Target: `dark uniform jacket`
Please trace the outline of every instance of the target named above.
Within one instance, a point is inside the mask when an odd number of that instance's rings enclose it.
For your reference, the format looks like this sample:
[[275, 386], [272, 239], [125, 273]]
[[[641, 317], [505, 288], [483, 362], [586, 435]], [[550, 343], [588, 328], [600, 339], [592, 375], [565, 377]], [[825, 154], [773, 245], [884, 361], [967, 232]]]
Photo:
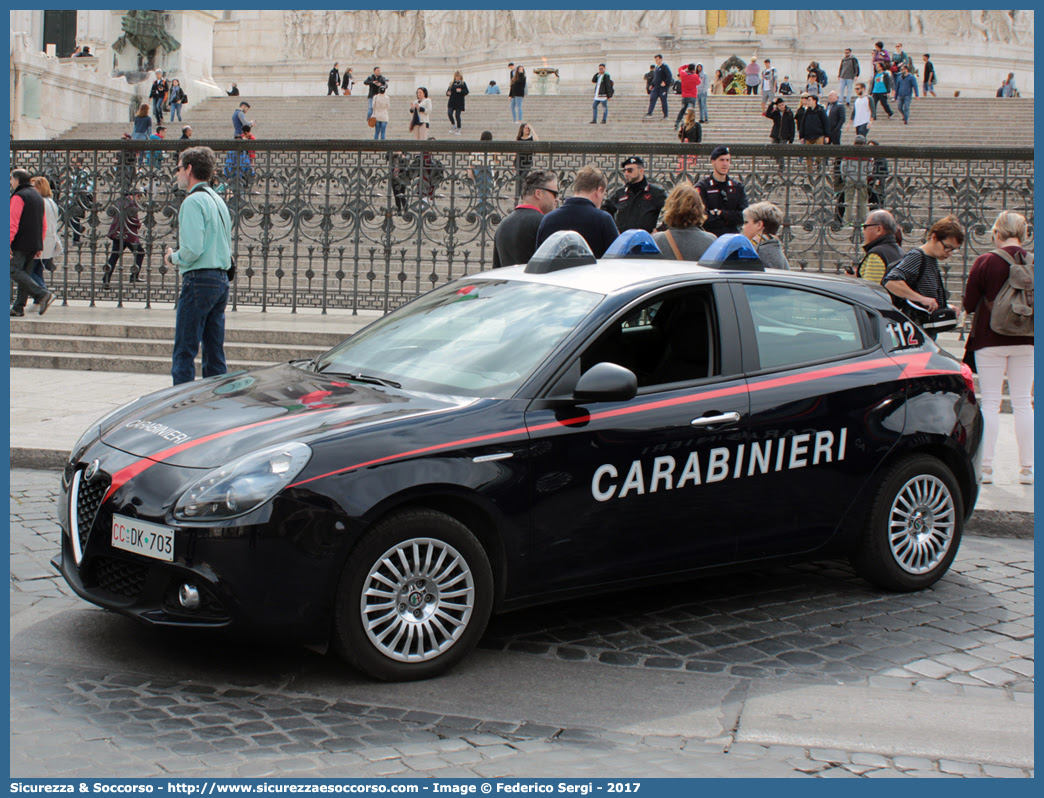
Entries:
[[627, 184], [606, 197], [602, 208], [612, 215], [619, 230], [642, 229], [650, 233], [655, 230], [661, 211], [666, 201], [667, 193], [662, 187], [648, 182], [646, 177], [636, 184]]
[[340, 74], [338, 68], [332, 68], [329, 73], [328, 78], [328, 88], [332, 89], [338, 87], [340, 83]]
[[[748, 204], [743, 185], [731, 177], [720, 183], [711, 175], [698, 183], [696, 187], [708, 213], [708, 216], [702, 227], [716, 236], [729, 233], [739, 233], [743, 221], [742, 212]], [[712, 214], [711, 210], [720, 210], [721, 214]]]

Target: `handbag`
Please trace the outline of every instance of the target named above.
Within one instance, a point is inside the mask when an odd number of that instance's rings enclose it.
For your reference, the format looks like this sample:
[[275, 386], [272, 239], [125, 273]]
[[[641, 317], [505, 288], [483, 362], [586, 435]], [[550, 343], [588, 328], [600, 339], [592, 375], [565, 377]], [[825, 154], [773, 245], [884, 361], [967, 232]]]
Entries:
[[367, 118], [367, 123], [370, 128], [375, 128], [377, 123], [375, 116], [371, 116]]

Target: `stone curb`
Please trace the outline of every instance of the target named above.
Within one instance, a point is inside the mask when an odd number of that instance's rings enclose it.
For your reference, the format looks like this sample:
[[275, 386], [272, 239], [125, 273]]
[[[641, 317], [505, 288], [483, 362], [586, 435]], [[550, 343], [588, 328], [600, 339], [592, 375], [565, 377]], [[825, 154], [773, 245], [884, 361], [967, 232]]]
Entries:
[[[996, 510], [977, 510], [965, 527], [965, 534], [987, 537], [1026, 539], [1034, 539], [1034, 514], [1029, 512]], [[10, 468], [61, 470], [65, 465], [69, 456], [68, 452], [62, 450], [22, 447], [10, 447]]]
[[991, 510], [976, 510], [965, 526], [964, 534], [989, 537], [1028, 539], [1034, 539], [1034, 513], [1021, 511]]

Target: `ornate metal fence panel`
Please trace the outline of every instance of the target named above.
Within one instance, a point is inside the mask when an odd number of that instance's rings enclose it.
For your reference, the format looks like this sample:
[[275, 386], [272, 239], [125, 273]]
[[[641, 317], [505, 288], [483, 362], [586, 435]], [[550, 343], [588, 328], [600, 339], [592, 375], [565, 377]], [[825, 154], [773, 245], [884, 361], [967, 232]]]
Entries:
[[[389, 310], [445, 281], [490, 267], [497, 224], [514, 209], [525, 173], [537, 168], [554, 170], [567, 197], [576, 170], [591, 163], [605, 170], [611, 187], [623, 184], [620, 160], [635, 153], [644, 157], [648, 177], [669, 190], [681, 180], [698, 180], [708, 175], [710, 145], [636, 145], [631, 148], [557, 142], [250, 142], [200, 141], [217, 152], [219, 167], [214, 183], [233, 213], [233, 247], [238, 270], [232, 297], [233, 306], [339, 308]], [[838, 273], [861, 257], [861, 218], [846, 216], [839, 161], [846, 157], [873, 158], [876, 178], [870, 190], [869, 207], [891, 209], [902, 228], [906, 247], [921, 243], [930, 224], [948, 214], [956, 215], [968, 232], [965, 245], [946, 265], [952, 294], [959, 296], [972, 261], [993, 246], [989, 230], [999, 210], [1015, 210], [1033, 223], [1033, 149], [764, 146], [733, 146], [731, 175], [744, 183], [749, 201], [771, 200], [785, 211], [786, 223], [781, 235], [792, 269]], [[14, 141], [11, 145], [11, 165], [47, 177], [59, 207], [64, 253], [56, 258], [48, 281], [65, 301], [109, 299], [139, 303], [174, 302], [179, 288], [178, 274], [162, 263], [166, 245], [177, 247], [178, 210], [185, 193], [178, 189], [173, 170], [185, 142]], [[134, 250], [113, 246], [136, 228], [145, 259], [140, 275], [134, 270]], [[104, 280], [107, 264], [114, 264], [110, 283]]]

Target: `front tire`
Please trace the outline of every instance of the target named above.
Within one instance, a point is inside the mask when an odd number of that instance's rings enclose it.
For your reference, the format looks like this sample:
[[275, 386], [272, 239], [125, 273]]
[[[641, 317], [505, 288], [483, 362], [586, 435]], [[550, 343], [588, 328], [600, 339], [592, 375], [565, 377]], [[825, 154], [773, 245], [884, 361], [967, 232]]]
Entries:
[[391, 681], [406, 681], [433, 677], [449, 670], [474, 648], [486, 627], [492, 608], [493, 582], [489, 561], [481, 544], [466, 526], [446, 514], [430, 510], [408, 510], [387, 518], [366, 535], [350, 554], [339, 584], [335, 617], [335, 648], [348, 663], [375, 678]]
[[899, 461], [887, 471], [872, 502], [866, 525], [850, 559], [858, 574], [877, 587], [899, 591], [913, 591], [931, 586], [945, 574], [956, 555], [963, 532], [964, 514], [963, 499], [954, 476], [944, 464], [932, 456], [920, 455]]

